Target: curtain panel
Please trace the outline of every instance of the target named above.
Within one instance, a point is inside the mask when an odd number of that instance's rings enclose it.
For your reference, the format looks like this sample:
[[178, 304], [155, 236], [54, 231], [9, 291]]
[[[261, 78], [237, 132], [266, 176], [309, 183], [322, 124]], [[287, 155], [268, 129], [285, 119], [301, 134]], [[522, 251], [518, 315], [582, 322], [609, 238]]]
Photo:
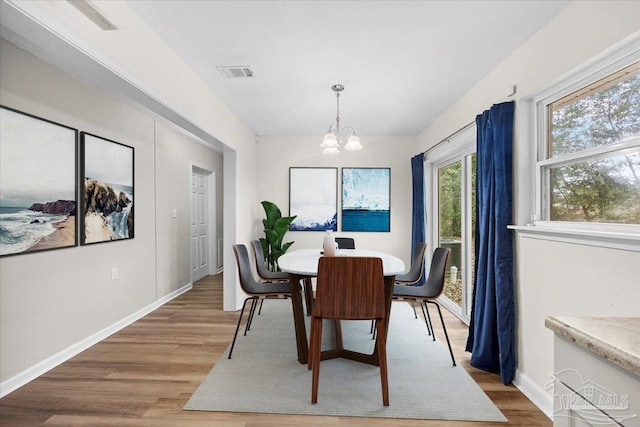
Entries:
[[515, 345], [512, 232], [506, 228], [512, 220], [512, 153], [514, 101], [494, 105], [489, 109], [476, 117], [477, 133], [477, 189], [476, 193], [475, 278], [471, 317], [466, 350], [472, 353], [471, 365], [479, 369], [499, 373], [504, 384], [512, 383], [515, 373]]
[[[411, 255], [413, 260], [414, 252], [417, 244], [426, 242], [425, 221], [426, 223], [425, 204], [424, 173], [424, 153], [421, 153], [411, 158], [412, 176], [412, 194], [413, 198], [412, 209], [412, 240]], [[424, 285], [426, 279], [424, 273], [419, 281], [414, 285], [418, 286]]]

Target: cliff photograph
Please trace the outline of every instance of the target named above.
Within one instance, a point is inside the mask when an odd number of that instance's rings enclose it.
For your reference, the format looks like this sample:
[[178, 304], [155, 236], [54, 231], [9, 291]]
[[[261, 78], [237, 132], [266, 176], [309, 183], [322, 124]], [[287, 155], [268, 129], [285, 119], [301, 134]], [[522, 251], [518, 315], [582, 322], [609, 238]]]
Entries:
[[77, 130], [2, 106], [0, 112], [0, 256], [76, 246], [77, 242], [76, 225], [76, 199], [77, 177], [76, 171], [77, 147]]
[[134, 148], [122, 144], [82, 132], [83, 176], [84, 174], [83, 191], [82, 243], [87, 244], [134, 238], [134, 217], [133, 213], [134, 189]]

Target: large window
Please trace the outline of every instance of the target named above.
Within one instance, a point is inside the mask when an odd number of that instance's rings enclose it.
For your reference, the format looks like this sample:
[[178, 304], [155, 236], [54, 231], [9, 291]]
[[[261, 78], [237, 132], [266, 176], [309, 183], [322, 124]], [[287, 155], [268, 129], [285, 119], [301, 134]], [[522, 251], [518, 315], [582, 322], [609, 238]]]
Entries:
[[473, 126], [450, 140], [451, 144], [446, 144], [428, 153], [425, 168], [425, 176], [428, 182], [427, 189], [428, 210], [427, 217], [429, 248], [431, 253], [435, 247], [445, 247], [451, 250], [446, 266], [445, 285], [441, 301], [449, 310], [465, 321], [469, 321], [472, 299], [475, 252], [474, 238], [475, 234], [475, 202], [476, 180], [475, 127]]
[[604, 224], [640, 224], [640, 62], [635, 62], [608, 72], [605, 76], [597, 76], [581, 82], [579, 87], [568, 87], [543, 100], [538, 103], [538, 116], [541, 121], [538, 169], [540, 208], [540, 219], [553, 222]]

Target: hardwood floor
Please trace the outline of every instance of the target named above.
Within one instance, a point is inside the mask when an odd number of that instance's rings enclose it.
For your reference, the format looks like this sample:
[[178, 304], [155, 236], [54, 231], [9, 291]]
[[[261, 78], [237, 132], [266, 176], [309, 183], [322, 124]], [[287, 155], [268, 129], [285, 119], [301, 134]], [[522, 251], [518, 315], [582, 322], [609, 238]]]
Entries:
[[[252, 426], [371, 426], [551, 426], [552, 422], [515, 387], [502, 385], [498, 376], [474, 369], [469, 364], [469, 354], [463, 351], [468, 328], [444, 309], [445, 319], [459, 367], [466, 369], [508, 419], [509, 423], [486, 423], [428, 420], [414, 420], [262, 414], [226, 413], [183, 411], [182, 408], [232, 340], [238, 314], [222, 311], [222, 275], [208, 277], [196, 283], [192, 289], [126, 328], [99, 343], [0, 400], [0, 426], [63, 425], [68, 426], [193, 426], [237, 427]], [[443, 338], [442, 329], [436, 325], [436, 336]], [[464, 396], [460, 396], [460, 404], [464, 406]]]

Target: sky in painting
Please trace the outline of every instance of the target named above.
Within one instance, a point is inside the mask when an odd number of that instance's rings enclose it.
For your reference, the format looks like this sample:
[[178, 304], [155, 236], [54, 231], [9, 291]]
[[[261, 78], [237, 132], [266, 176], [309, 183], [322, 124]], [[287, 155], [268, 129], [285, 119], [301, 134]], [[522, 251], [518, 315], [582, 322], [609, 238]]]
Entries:
[[85, 178], [91, 178], [106, 183], [124, 186], [133, 186], [133, 148], [108, 141], [85, 133], [84, 140]]
[[15, 112], [0, 107], [0, 207], [28, 207], [35, 203], [42, 203], [60, 200], [75, 200], [76, 178], [76, 134], [73, 130]]

